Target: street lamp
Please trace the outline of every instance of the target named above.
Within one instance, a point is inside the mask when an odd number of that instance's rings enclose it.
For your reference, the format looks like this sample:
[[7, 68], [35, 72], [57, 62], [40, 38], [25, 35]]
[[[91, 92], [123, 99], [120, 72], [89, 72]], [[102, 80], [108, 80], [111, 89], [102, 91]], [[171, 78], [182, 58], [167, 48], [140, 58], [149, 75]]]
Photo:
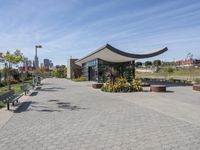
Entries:
[[36, 45], [35, 48], [35, 66], [36, 68], [39, 67], [39, 62], [37, 54], [37, 50], [38, 48], [42, 48], [42, 46], [40, 45]]
[[38, 77], [37, 73], [39, 65], [39, 62], [37, 54], [37, 50], [38, 48], [42, 48], [42, 46], [40, 45], [36, 45], [35, 48], [35, 63], [36, 75], [35, 74], [36, 78], [37, 86], [38, 84]]

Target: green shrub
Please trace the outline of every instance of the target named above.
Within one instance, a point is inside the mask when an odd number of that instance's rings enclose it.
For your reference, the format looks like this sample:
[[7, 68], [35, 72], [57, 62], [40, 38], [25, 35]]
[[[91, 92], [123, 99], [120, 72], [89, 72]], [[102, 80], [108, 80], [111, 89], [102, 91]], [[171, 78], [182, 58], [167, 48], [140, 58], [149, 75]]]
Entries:
[[1, 100], [0, 102], [0, 109], [4, 107], [5, 107], [5, 105]]
[[196, 78], [198, 79], [195, 79], [195, 83], [198, 84], [200, 84], [200, 78]]
[[107, 92], [131, 92], [142, 91], [141, 80], [133, 80], [131, 83], [127, 82], [128, 81], [124, 78], [117, 78], [115, 82], [114, 83], [114, 84], [110, 82], [105, 83], [102, 87], [101, 90]]
[[1, 81], [0, 86], [1, 87], [3, 87], [7, 85], [7, 83], [5, 81]]
[[14, 79], [9, 82], [12, 84], [16, 84], [21, 83], [17, 80]]

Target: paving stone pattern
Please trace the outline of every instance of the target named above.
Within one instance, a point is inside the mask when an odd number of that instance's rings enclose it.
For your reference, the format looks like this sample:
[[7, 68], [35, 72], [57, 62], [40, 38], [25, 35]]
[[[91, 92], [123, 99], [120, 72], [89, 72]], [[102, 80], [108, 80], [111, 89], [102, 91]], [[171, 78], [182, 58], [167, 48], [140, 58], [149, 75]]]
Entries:
[[84, 83], [78, 83], [63, 79], [46, 79], [43, 86], [34, 91], [30, 96], [27, 101], [24, 102], [5, 125], [1, 128], [0, 139], [0, 150], [84, 150], [173, 150], [200, 150], [200, 126], [173, 117], [128, 101], [123, 100], [123, 98], [115, 96], [109, 93], [104, 93], [91, 87]]

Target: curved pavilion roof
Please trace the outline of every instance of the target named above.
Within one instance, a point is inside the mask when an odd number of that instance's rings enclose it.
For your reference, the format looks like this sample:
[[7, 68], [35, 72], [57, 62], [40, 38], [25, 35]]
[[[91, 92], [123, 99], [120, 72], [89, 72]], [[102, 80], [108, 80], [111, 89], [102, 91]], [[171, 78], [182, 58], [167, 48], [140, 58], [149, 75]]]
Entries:
[[162, 49], [147, 53], [139, 54], [134, 54], [125, 52], [118, 49], [108, 44], [106, 44], [106, 45], [100, 48], [86, 56], [76, 61], [77, 66], [78, 65], [82, 65], [82, 64], [87, 62], [98, 58], [104, 60], [104, 61], [113, 62], [126, 62], [138, 59], [140, 59], [152, 57], [159, 55], [167, 51], [169, 49], [166, 47]]

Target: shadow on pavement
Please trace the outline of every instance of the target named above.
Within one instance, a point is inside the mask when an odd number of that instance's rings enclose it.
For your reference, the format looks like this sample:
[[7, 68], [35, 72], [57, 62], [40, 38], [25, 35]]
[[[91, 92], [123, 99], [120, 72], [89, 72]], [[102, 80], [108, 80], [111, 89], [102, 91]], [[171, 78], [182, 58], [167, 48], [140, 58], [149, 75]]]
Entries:
[[58, 106], [58, 108], [67, 109], [72, 111], [75, 110], [85, 109], [87, 108], [82, 108], [78, 106], [72, 105], [70, 104], [72, 103], [66, 102], [59, 102], [55, 104], [59, 105]]
[[42, 87], [36, 87], [35, 91], [36, 90], [37, 91], [41, 90]]
[[[27, 111], [33, 111], [46, 112], [60, 112], [64, 109], [70, 110], [72, 111], [76, 110], [74, 111], [83, 110], [87, 108], [83, 108], [75, 105], [71, 105], [71, 103], [67, 102], [59, 102], [59, 100], [48, 100], [48, 102], [52, 102], [55, 103], [55, 107], [56, 105], [58, 109], [51, 108], [47, 106], [37, 105], [39, 104], [38, 102], [34, 102], [30, 101], [24, 102], [15, 110], [14, 109], [14, 113], [19, 113]], [[28, 110], [28, 109], [30, 106], [31, 108]]]
[[38, 110], [36, 111], [47, 112], [62, 112], [59, 110], [47, 109], [41, 109], [43, 110]]
[[[174, 93], [174, 91], [168, 90], [164, 91], [166, 92], [156, 92], [159, 93]], [[150, 89], [144, 89], [143, 92], [151, 92]]]
[[37, 86], [36, 91], [41, 91], [54, 92], [56, 91], [66, 89], [62, 87], [54, 87], [46, 88], [38, 87]]
[[19, 113], [27, 111], [28, 107], [33, 103], [30, 101], [26, 101], [28, 102], [24, 102], [13, 112], [15, 113]]
[[53, 100], [48, 100], [48, 102], [59, 102], [59, 100], [57, 100], [51, 99]]
[[28, 96], [36, 96], [38, 93], [39, 92], [33, 92]]
[[48, 100], [48, 102], [52, 102], [53, 103], [54, 101], [58, 108], [59, 108], [71, 110], [76, 110], [85, 109], [87, 108], [78, 107], [80, 106], [73, 105], [69, 102], [61, 102], [60, 100], [54, 99], [50, 99], [52, 100]]

